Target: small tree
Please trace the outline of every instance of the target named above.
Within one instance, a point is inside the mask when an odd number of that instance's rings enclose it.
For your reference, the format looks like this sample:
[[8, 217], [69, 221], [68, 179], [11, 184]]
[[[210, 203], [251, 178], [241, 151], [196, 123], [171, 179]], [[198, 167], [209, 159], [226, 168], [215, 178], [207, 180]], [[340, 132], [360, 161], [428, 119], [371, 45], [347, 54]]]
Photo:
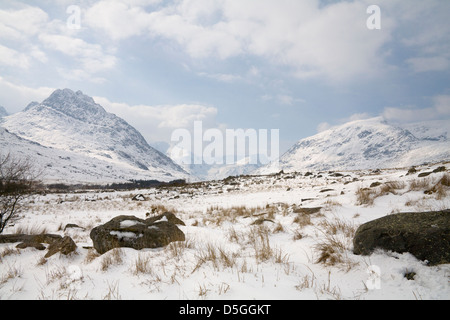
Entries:
[[25, 197], [31, 193], [36, 183], [37, 174], [33, 171], [33, 167], [30, 161], [21, 159], [14, 158], [11, 154], [7, 154], [6, 156], [0, 155], [0, 235], [6, 226], [21, 210]]

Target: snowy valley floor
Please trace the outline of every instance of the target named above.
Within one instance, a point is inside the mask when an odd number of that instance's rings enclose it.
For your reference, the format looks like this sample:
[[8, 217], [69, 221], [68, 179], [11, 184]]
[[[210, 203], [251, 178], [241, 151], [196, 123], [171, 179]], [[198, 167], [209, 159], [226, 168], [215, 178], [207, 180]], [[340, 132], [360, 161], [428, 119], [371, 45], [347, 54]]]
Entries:
[[[15, 223], [5, 229], [4, 234], [19, 233], [50, 233], [71, 236], [78, 246], [76, 253], [68, 256], [57, 254], [45, 260], [45, 252], [33, 248], [15, 249], [16, 244], [0, 244], [0, 299], [88, 299], [251, 300], [344, 299], [433, 299], [446, 300], [450, 298], [450, 265], [428, 266], [411, 255], [379, 251], [369, 256], [357, 256], [352, 253], [352, 237], [359, 224], [393, 213], [450, 209], [450, 187], [443, 186], [431, 194], [423, 194], [437, 183], [449, 172], [437, 172], [424, 177], [418, 177], [419, 172], [432, 172], [437, 166], [417, 167], [418, 173], [406, 175], [408, 169], [330, 173], [286, 173], [270, 176], [242, 177], [178, 187], [137, 190], [130, 192], [90, 192], [34, 196], [28, 200], [27, 208]], [[178, 227], [186, 234], [186, 242], [175, 242], [164, 248], [137, 251], [129, 248], [114, 249], [101, 256], [94, 251], [89, 234], [91, 229], [119, 215], [132, 215], [141, 218], [170, 210], [187, 225]], [[132, 201], [135, 194], [142, 194], [146, 201]], [[64, 229], [69, 222], [81, 227]], [[370, 187], [375, 181], [382, 184]]]

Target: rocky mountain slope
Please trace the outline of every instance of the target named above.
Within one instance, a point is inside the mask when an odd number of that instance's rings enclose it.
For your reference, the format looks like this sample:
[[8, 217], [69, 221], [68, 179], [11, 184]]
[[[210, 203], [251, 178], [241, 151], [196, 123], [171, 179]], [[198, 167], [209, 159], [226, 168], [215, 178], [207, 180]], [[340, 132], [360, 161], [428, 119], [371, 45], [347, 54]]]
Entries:
[[[122, 119], [106, 111], [91, 98], [80, 91], [74, 92], [69, 89], [57, 90], [48, 98], [41, 103], [32, 102], [21, 112], [3, 118], [1, 125], [6, 131], [2, 132], [3, 150], [12, 149], [31, 151], [27, 155], [31, 158], [38, 157], [41, 161], [43, 154], [46, 160], [42, 164], [46, 167], [61, 167], [61, 158], [70, 158], [68, 165], [73, 174], [71, 178], [77, 181], [92, 182], [101, 182], [103, 176], [107, 180], [124, 181], [132, 179], [137, 180], [153, 180], [168, 181], [188, 177], [187, 173], [169, 158], [149, 145], [139, 132]], [[67, 173], [62, 170], [59, 175], [52, 171], [50, 175], [67, 181]], [[15, 146], [8, 146], [4, 139], [17, 142]], [[13, 134], [15, 138], [5, 138]], [[29, 143], [34, 147], [28, 148]]]
[[280, 158], [279, 163], [273, 163], [257, 170], [256, 173], [269, 173], [281, 170], [290, 171], [315, 170], [351, 170], [385, 168], [403, 167], [450, 160], [450, 142], [449, 138], [450, 120], [431, 121], [406, 125], [394, 124], [389, 124], [380, 117], [376, 118], [354, 121], [335, 127], [299, 141], [284, 154]]

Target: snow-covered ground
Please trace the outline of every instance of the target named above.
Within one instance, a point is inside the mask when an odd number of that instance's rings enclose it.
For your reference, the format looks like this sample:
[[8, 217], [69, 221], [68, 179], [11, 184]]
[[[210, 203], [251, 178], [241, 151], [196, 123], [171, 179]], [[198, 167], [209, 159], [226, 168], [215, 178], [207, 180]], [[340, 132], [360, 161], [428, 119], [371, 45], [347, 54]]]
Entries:
[[[285, 173], [268, 176], [242, 177], [178, 187], [138, 190], [131, 192], [91, 192], [41, 195], [30, 198], [27, 208], [16, 222], [5, 229], [4, 234], [41, 232], [72, 236], [78, 247], [76, 253], [68, 256], [57, 254], [45, 260], [45, 252], [33, 248], [15, 249], [16, 244], [0, 244], [0, 299], [97, 299], [244, 300], [342, 299], [436, 299], [445, 300], [450, 298], [450, 265], [428, 266], [411, 255], [379, 251], [369, 256], [357, 256], [352, 253], [352, 234], [360, 224], [392, 213], [443, 209], [450, 208], [450, 191], [447, 187], [439, 193], [424, 194], [424, 190], [438, 182], [446, 172], [433, 173], [421, 179], [418, 174], [406, 175], [408, 168], [394, 170], [339, 172], [340, 174], [326, 172], [300, 173]], [[147, 214], [155, 214], [166, 210], [174, 212], [187, 226], [178, 226], [186, 234], [186, 241], [173, 243], [165, 248], [138, 251], [128, 248], [116, 249], [100, 256], [94, 251], [89, 234], [91, 229], [119, 215], [132, 215], [145, 219]], [[380, 186], [371, 188], [370, 201], [362, 204], [356, 193], [376, 182], [381, 182]], [[321, 207], [320, 211], [310, 214], [301, 213], [302, 208]], [[146, 201], [132, 201], [135, 194], [142, 194]], [[67, 223], [78, 224], [81, 228], [64, 229]], [[432, 171], [436, 166], [416, 168], [422, 172]], [[382, 188], [391, 181], [390, 188]]]

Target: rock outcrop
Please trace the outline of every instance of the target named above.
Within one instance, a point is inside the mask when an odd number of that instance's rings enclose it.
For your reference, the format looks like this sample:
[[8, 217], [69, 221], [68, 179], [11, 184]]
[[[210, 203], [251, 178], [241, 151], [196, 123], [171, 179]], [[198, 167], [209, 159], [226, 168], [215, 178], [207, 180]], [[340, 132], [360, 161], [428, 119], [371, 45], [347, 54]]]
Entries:
[[165, 213], [160, 215], [143, 220], [133, 216], [127, 216], [123, 215], [114, 218], [108, 222], [93, 229], [90, 234], [95, 249], [102, 254], [114, 248], [123, 247], [133, 248], [139, 250], [146, 248], [154, 248], [163, 247], [174, 241], [185, 241], [185, 234], [176, 226], [185, 224], [172, 213]]
[[417, 258], [428, 262], [428, 265], [433, 265], [450, 263], [450, 208], [444, 211], [393, 214], [371, 221], [360, 226], [357, 230], [353, 241], [355, 254], [368, 255], [378, 248], [399, 253], [409, 252]]
[[24, 249], [30, 247], [32, 247], [38, 250], [44, 250], [47, 248], [42, 244], [44, 243], [48, 244], [48, 251], [44, 258], [48, 258], [58, 252], [62, 254], [67, 255], [75, 251], [77, 247], [74, 241], [68, 236], [63, 237], [59, 235], [51, 234], [25, 235], [27, 234], [14, 234], [10, 235], [0, 235], [0, 243], [15, 243], [20, 242], [15, 248]]

